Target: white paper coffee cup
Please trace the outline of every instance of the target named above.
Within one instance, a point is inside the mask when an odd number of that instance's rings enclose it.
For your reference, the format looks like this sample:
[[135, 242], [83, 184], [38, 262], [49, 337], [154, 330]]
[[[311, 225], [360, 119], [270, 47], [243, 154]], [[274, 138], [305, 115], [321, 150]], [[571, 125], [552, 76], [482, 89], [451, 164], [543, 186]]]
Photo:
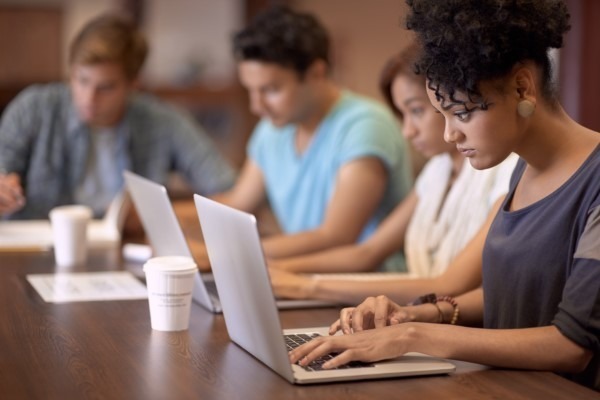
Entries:
[[191, 258], [180, 256], [152, 257], [145, 263], [143, 268], [145, 273], [147, 286], [152, 329], [162, 331], [179, 331], [188, 329], [194, 281], [194, 276], [197, 272], [197, 266]]
[[50, 211], [49, 216], [51, 222], [56, 265], [60, 267], [70, 267], [85, 264], [87, 257], [87, 230], [88, 224], [92, 216], [92, 211], [90, 207], [79, 205], [67, 205], [54, 208]]

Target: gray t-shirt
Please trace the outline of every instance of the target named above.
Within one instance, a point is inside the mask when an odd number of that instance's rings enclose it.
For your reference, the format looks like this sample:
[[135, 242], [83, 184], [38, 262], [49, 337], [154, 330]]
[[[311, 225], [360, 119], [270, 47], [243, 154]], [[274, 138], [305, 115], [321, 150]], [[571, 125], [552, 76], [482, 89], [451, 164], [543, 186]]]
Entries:
[[593, 358], [584, 372], [566, 377], [588, 386], [600, 390], [600, 145], [570, 179], [554, 192], [536, 203], [515, 211], [508, 211], [517, 185], [526, 166], [523, 160], [519, 161], [512, 177], [509, 193], [489, 231], [483, 254], [484, 324], [485, 328], [506, 329], [536, 327], [555, 325], [568, 339], [594, 352]]

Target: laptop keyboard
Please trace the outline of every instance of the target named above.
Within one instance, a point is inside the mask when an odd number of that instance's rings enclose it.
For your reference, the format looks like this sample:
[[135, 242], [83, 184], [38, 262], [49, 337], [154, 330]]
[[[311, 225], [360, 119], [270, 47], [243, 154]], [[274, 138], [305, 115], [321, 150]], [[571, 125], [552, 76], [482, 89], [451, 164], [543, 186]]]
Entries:
[[205, 286], [208, 293], [214, 297], [218, 299], [218, 294], [215, 282], [214, 280], [204, 280]]
[[[309, 334], [294, 334], [284, 335], [287, 350], [290, 351], [315, 338], [321, 336], [317, 333], [313, 333]], [[322, 365], [340, 353], [331, 353], [315, 360], [303, 368], [308, 371], [317, 371], [322, 370]], [[356, 361], [351, 361], [351, 362], [335, 369], [363, 368], [366, 367], [373, 367], [373, 364]]]

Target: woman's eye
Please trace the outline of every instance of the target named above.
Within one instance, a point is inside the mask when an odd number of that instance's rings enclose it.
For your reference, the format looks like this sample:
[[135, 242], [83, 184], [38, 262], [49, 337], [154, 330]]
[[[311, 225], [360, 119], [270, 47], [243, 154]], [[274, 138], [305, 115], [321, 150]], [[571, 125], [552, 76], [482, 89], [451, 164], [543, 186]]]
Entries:
[[279, 87], [275, 86], [268, 86], [264, 88], [263, 89], [263, 93], [266, 94], [274, 94], [278, 93], [279, 89]]
[[415, 108], [411, 110], [411, 114], [416, 117], [418, 117], [422, 115], [424, 110], [422, 109], [424, 108]]
[[454, 114], [457, 119], [462, 122], [466, 122], [469, 118], [470, 114], [470, 111], [461, 111], [459, 112], [454, 113]]

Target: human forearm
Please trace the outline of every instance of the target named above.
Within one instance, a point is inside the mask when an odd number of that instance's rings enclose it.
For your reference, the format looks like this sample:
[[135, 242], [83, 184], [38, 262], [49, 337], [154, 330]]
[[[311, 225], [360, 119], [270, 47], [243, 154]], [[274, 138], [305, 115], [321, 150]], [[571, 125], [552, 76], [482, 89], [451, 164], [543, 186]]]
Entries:
[[347, 272], [362, 272], [374, 270], [379, 264], [379, 258], [368, 248], [361, 245], [348, 245], [304, 255], [274, 260], [270, 265], [276, 268], [292, 272], [309, 272], [324, 273]]
[[419, 296], [429, 292], [435, 292], [436, 288], [440, 288], [436, 280], [430, 279], [412, 279], [408, 278], [388, 279], [361, 281], [339, 279], [323, 277], [317, 280], [312, 289], [312, 297], [323, 300], [338, 301], [348, 304], [357, 304], [361, 302], [369, 296], [384, 295], [401, 304], [405, 304], [413, 300]]
[[262, 173], [259, 167], [249, 158], [245, 163], [234, 186], [228, 190], [223, 192], [211, 195], [210, 198], [216, 201], [236, 209], [250, 213], [256, 212], [260, 206], [265, 202], [265, 188]]
[[[482, 327], [483, 323], [483, 291], [480, 287], [455, 298], [456, 303], [459, 308], [459, 314], [457, 324], [464, 326]], [[449, 316], [445, 315], [446, 319], [444, 319], [450, 321]], [[451, 307], [450, 313], [454, 311], [452, 307]], [[448, 307], [446, 304], [446, 310]]]
[[[313, 253], [339, 246], [350, 244], [355, 238], [349, 237], [345, 235], [338, 235], [329, 233], [322, 229], [307, 231], [289, 235], [278, 235], [267, 238], [263, 241], [263, 247], [266, 257], [276, 259], [291, 257]], [[302, 262], [302, 268], [295, 270], [293, 269], [289, 271], [304, 272], [335, 272], [333, 271], [327, 271], [307, 265]]]
[[290, 235], [273, 237], [264, 242], [264, 248], [266, 255], [270, 258], [279, 258], [288, 257], [315, 252], [356, 242], [381, 203], [384, 195], [388, 177], [386, 169], [379, 159], [372, 157], [367, 157], [351, 161], [341, 167], [336, 177], [335, 189], [329, 200], [319, 225], [304, 228], [300, 227], [298, 232]]
[[[310, 275], [282, 272], [286, 270], [277, 261], [268, 263], [273, 269], [272, 277], [275, 272], [276, 279], [271, 279], [277, 296], [301, 299], [317, 299], [352, 305], [359, 304], [369, 296], [384, 295], [400, 304], [405, 304], [426, 293], [433, 292], [446, 295], [457, 295], [453, 290], [449, 290], [441, 279], [412, 279], [408, 277], [398, 277], [393, 279], [361, 280], [343, 279], [321, 275], [317, 278]], [[468, 305], [464, 303], [464, 314], [461, 320], [470, 325], [480, 325], [481, 317], [470, 317], [471, 314], [476, 313], [477, 307], [472, 311]], [[451, 308], [447, 313], [452, 314], [453, 310]], [[310, 257], [306, 257], [307, 262]]]
[[396, 281], [357, 281], [333, 279], [323, 279], [315, 279], [313, 284], [310, 288], [311, 298], [342, 303], [343, 304], [355, 305], [363, 301], [366, 297], [393, 292]]
[[523, 329], [500, 330], [469, 328], [447, 325], [414, 323], [400, 329], [413, 328], [408, 349], [439, 357], [461, 360], [500, 367], [539, 370], [546, 370], [560, 372], [579, 372], [585, 368], [591, 358], [591, 351], [583, 348], [567, 338], [554, 326]]
[[361, 243], [342, 246], [332, 249], [301, 256], [279, 259], [273, 264], [274, 267], [293, 272], [361, 272], [374, 270], [379, 266], [391, 255], [402, 248], [405, 229], [410, 219], [410, 215], [416, 206], [417, 198], [416, 193], [412, 192], [381, 225], [369, 239]]
[[575, 373], [581, 372], [591, 360], [592, 352], [579, 346], [561, 334], [555, 326], [521, 329], [499, 330], [472, 328], [438, 324], [409, 322], [377, 329], [361, 331], [350, 334], [317, 338], [289, 353], [291, 363], [299, 361], [302, 366], [323, 355], [334, 351], [340, 354], [322, 366], [326, 369], [334, 368], [354, 360], [359, 360], [369, 362], [398, 357], [410, 352], [418, 352], [438, 357], [484, 364], [499, 367]]

